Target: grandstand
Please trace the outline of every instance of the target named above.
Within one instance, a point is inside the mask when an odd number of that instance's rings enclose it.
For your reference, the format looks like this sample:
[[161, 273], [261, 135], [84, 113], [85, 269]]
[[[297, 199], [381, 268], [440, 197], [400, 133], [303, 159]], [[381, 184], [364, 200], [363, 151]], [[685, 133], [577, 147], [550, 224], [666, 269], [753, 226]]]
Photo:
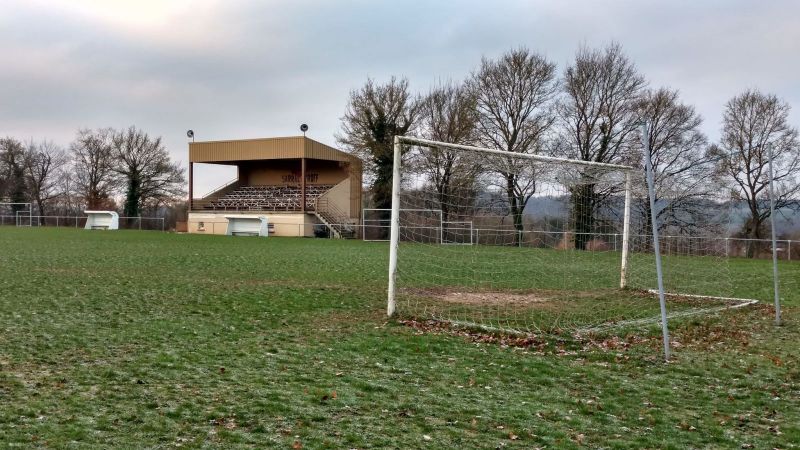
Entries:
[[[190, 207], [187, 230], [191, 233], [225, 234], [227, 223], [226, 215], [257, 213], [268, 217], [271, 236], [314, 236], [320, 233], [338, 236], [353, 236], [360, 221], [362, 164], [358, 158], [302, 136], [290, 137], [221, 141], [193, 142], [189, 144], [189, 185]], [[199, 163], [233, 165], [237, 167], [237, 177], [229, 183], [201, 198], [194, 198], [194, 165]]]
[[[227, 209], [255, 211], [300, 211], [303, 194], [301, 188], [295, 186], [263, 185], [261, 186], [242, 186], [205, 205], [206, 209]], [[307, 186], [305, 194], [305, 211], [315, 211], [317, 199], [335, 186], [327, 185]]]

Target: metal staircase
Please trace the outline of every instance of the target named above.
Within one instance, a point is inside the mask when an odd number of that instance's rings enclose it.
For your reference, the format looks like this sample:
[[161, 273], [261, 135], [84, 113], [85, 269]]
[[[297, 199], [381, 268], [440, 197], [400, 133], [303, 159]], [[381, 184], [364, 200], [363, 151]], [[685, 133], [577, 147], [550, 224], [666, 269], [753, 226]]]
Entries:
[[348, 217], [349, 215], [340, 210], [323, 196], [317, 199], [314, 214], [322, 223], [328, 227], [333, 237], [343, 239], [351, 239], [356, 237], [356, 229], [354, 221]]

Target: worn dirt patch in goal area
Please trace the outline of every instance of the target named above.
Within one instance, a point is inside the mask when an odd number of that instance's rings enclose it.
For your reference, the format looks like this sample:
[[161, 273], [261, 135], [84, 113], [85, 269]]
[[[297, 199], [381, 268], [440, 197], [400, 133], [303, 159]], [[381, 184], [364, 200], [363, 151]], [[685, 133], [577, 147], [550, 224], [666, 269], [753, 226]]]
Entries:
[[438, 290], [415, 290], [412, 294], [419, 295], [450, 303], [465, 305], [495, 305], [499, 304], [510, 305], [532, 305], [550, 302], [554, 298], [544, 295], [540, 292], [528, 292], [524, 293], [514, 292], [490, 291], [465, 291], [436, 289]]

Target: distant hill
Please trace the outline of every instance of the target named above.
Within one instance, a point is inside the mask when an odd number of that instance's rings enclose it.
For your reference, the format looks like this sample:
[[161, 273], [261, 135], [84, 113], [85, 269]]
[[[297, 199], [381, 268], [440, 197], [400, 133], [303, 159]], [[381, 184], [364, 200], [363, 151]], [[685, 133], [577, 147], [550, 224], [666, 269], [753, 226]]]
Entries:
[[[548, 197], [532, 197], [525, 208], [525, 215], [538, 218], [547, 217], [566, 217], [569, 212], [569, 198], [565, 196], [560, 198]], [[709, 202], [708, 207], [718, 209], [720, 217], [727, 216], [724, 220], [729, 222], [728, 228], [732, 233], [741, 229], [749, 214], [746, 204], [742, 201], [732, 207], [728, 204]], [[787, 208], [776, 211], [776, 227], [778, 234], [783, 235], [800, 232], [800, 212]]]

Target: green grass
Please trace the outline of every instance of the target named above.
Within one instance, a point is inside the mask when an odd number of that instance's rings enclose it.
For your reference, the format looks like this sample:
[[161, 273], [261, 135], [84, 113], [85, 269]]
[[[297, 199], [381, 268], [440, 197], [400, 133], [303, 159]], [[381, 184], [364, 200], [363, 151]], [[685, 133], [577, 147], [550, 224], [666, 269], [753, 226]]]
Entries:
[[[422, 331], [384, 319], [387, 253], [385, 244], [331, 240], [235, 238], [128, 231], [110, 232], [0, 227], [0, 443], [4, 446], [62, 448], [240, 447], [245, 448], [531, 448], [536, 447], [693, 448], [793, 448], [800, 440], [800, 370], [797, 357], [800, 263], [782, 264], [785, 326], [774, 327], [769, 306], [682, 321], [674, 324], [675, 358], [669, 365], [660, 362], [658, 329], [643, 329], [633, 334], [581, 342], [548, 341], [523, 348], [462, 332]], [[732, 260], [725, 265], [730, 282], [707, 284], [714, 274], [707, 260], [667, 261], [667, 270], [690, 266], [680, 282], [688, 288], [703, 283], [743, 296], [770, 301], [768, 261]], [[549, 269], [536, 271], [534, 287], [511, 268], [498, 271], [495, 286], [516, 289], [555, 289], [574, 264], [557, 265], [557, 252], [536, 257]], [[616, 270], [611, 263], [596, 259], [586, 289], [613, 288]], [[423, 263], [416, 268], [402, 266], [401, 282], [432, 282]], [[469, 286], [470, 271], [448, 277], [446, 285]], [[650, 283], [642, 260], [637, 283]], [[458, 261], [462, 267], [477, 263], [466, 257]]]
[[[402, 314], [443, 319], [493, 328], [542, 333], [570, 333], [578, 330], [628, 322], [659, 321], [660, 310], [657, 296], [646, 291], [657, 287], [653, 255], [631, 252], [628, 274], [628, 290], [619, 290], [621, 257], [619, 252], [588, 252], [547, 249], [486, 246], [479, 247], [424, 245], [403, 243], [400, 247], [398, 283], [401, 292], [398, 310]], [[771, 266], [764, 261], [753, 261], [739, 258], [664, 256], [663, 261], [666, 291], [674, 293], [730, 298], [734, 297], [772, 301]], [[683, 315], [731, 305], [742, 302], [709, 298], [677, 297], [670, 296], [667, 301], [670, 315]], [[530, 294], [543, 301], [529, 302], [499, 302], [495, 298], [483, 303], [470, 302], [466, 304], [443, 300], [450, 293], [466, 292], [488, 293], [509, 292], [519, 294]], [[798, 264], [784, 263], [785, 268], [790, 276], [784, 294], [793, 297], [797, 289], [790, 289]]]

